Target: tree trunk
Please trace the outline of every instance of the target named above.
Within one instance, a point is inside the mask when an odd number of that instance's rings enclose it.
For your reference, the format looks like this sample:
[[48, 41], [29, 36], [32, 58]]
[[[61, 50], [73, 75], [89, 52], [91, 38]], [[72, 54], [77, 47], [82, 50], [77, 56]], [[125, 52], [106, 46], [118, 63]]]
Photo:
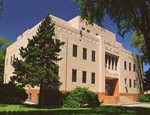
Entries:
[[41, 108], [43, 104], [43, 83], [41, 81], [40, 85], [40, 89], [39, 98], [38, 107]]
[[146, 34], [142, 33], [144, 34], [144, 38], [147, 52], [149, 65], [150, 65], [150, 32], [147, 33], [149, 34]]

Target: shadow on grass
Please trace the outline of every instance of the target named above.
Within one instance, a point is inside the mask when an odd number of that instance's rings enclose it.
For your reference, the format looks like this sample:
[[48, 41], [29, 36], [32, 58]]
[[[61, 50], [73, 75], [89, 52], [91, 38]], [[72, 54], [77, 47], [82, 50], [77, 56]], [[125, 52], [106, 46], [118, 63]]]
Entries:
[[[128, 107], [112, 106], [104, 106], [97, 108], [79, 109], [81, 108], [77, 109], [79, 108], [73, 110], [68, 108], [69, 109], [65, 108], [66, 109], [62, 108], [62, 110], [54, 110], [56, 109], [45, 110], [29, 111], [17, 111], [19, 112], [14, 111], [10, 112], [11, 111], [7, 112], [0, 112], [0, 115], [119, 115], [123, 114], [130, 115], [150, 115], [150, 108], [134, 107]], [[33, 109], [33, 106], [29, 106], [27, 107], [32, 107]]]
[[0, 102], [0, 108], [3, 107], [7, 107], [9, 105], [5, 104], [1, 104]]
[[34, 109], [33, 108], [35, 109], [40, 109], [38, 110], [43, 109], [51, 109], [62, 108], [64, 107], [55, 106], [51, 106], [47, 105], [40, 108], [37, 106], [39, 105], [32, 105], [24, 104], [20, 106], [23, 107]]

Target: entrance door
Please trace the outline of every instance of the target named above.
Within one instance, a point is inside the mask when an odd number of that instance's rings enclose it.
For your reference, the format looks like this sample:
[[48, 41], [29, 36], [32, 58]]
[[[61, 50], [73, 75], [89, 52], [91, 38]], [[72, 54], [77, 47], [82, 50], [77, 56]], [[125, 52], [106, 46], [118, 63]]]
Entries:
[[110, 95], [110, 80], [106, 80], [105, 83], [105, 95]]

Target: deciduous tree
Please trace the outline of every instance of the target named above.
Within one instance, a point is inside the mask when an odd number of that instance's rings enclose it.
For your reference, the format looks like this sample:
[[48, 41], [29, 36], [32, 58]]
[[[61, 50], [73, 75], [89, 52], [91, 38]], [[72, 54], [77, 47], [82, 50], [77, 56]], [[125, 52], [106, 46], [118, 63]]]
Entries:
[[148, 69], [144, 74], [144, 89], [145, 91], [150, 90], [150, 69]]
[[145, 64], [148, 64], [148, 57], [146, 48], [143, 34], [140, 33], [142, 32], [136, 32], [132, 35], [131, 40], [131, 44], [130, 42], [131, 47], [137, 48], [139, 51], [139, 53], [142, 53], [142, 59]]
[[54, 32], [55, 28], [55, 24], [49, 14], [47, 14], [47, 15], [38, 28], [38, 30], [35, 36], [33, 36], [33, 39], [28, 39], [28, 43], [27, 47], [23, 48], [22, 46], [19, 50], [20, 50], [20, 54], [22, 58], [22, 60], [16, 58], [13, 63], [14, 71], [15, 77], [14, 75], [14, 80], [15, 80], [23, 85], [30, 84], [33, 88], [35, 85], [39, 85], [40, 87], [39, 103], [39, 107], [41, 107], [43, 103], [43, 91], [44, 87], [54, 88], [59, 89], [59, 87], [61, 84], [59, 76], [56, 73], [56, 68], [58, 67], [57, 62], [61, 60], [61, 59], [59, 56], [60, 50], [61, 52], [61, 47], [64, 43], [59, 40], [55, 39], [55, 34]]
[[101, 26], [103, 26], [102, 23], [104, 20], [105, 13], [106, 14], [108, 14], [111, 20], [116, 24], [117, 24], [118, 30], [118, 34], [119, 34], [123, 37], [128, 32], [135, 31], [135, 29], [138, 33], [139, 31], [143, 34], [146, 48], [147, 52], [148, 62], [150, 64], [150, 23], [150, 0], [72, 0], [73, 2], [77, 1], [79, 4], [79, 10], [81, 14], [82, 19], [84, 19], [88, 20], [89, 23], [93, 23], [94, 21]]

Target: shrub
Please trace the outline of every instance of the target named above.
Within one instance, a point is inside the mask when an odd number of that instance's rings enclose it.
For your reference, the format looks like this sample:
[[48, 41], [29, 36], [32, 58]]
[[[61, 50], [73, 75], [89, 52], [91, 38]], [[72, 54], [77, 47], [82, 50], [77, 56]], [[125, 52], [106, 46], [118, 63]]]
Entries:
[[0, 85], [0, 103], [15, 104], [19, 104], [24, 102], [22, 101], [25, 101], [28, 97], [27, 93], [26, 92], [24, 88], [23, 90], [23, 87], [19, 85], [17, 85], [11, 82], [7, 83], [9, 84], [4, 84]]
[[142, 94], [139, 96], [139, 100], [143, 102], [150, 102], [150, 95], [148, 94]]
[[96, 107], [100, 106], [100, 105], [97, 95], [95, 94], [87, 88], [84, 87], [84, 88], [77, 86], [79, 87], [77, 87], [73, 90], [68, 93], [65, 93], [64, 96], [63, 100], [64, 102], [64, 107], [69, 107], [73, 108], [82, 107]]

